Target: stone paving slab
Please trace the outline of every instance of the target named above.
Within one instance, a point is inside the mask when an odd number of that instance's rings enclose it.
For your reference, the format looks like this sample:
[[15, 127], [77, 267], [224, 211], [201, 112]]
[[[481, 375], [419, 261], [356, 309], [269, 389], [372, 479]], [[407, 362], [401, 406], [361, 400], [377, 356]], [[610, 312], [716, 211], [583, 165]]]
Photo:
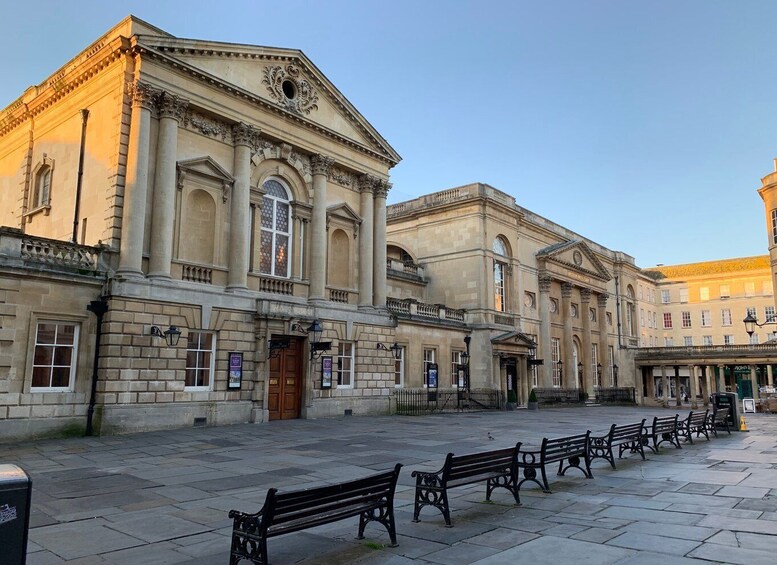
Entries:
[[367, 526], [367, 540], [356, 540], [357, 518], [269, 540], [271, 563], [390, 565], [449, 563], [597, 563], [683, 565], [690, 563], [774, 563], [774, 540], [777, 533], [777, 415], [748, 415], [749, 433], [734, 433], [648, 454], [648, 461], [630, 455], [617, 462], [617, 471], [601, 460], [593, 464], [593, 481], [573, 472], [558, 478], [553, 467], [548, 470], [553, 495], [527, 483], [521, 490], [521, 506], [515, 505], [510, 494], [497, 488], [490, 503], [485, 502], [485, 485], [472, 485], [449, 492], [454, 528], [446, 528], [439, 510], [424, 508], [420, 523], [412, 523], [415, 469], [438, 470], [447, 452], [462, 453], [509, 447], [518, 441], [537, 446], [544, 435], [555, 437], [587, 429], [606, 430], [609, 425], [669, 414], [672, 410], [619, 407], [546, 409], [417, 417], [357, 417], [166, 431], [116, 437], [78, 438], [0, 445], [0, 463], [20, 464], [33, 477], [33, 499], [28, 564], [118, 565], [141, 564], [223, 565], [228, 562], [231, 526], [228, 510], [258, 511], [269, 488], [306, 488], [361, 477], [403, 462], [395, 503], [399, 547], [389, 549], [386, 530], [374, 523]]

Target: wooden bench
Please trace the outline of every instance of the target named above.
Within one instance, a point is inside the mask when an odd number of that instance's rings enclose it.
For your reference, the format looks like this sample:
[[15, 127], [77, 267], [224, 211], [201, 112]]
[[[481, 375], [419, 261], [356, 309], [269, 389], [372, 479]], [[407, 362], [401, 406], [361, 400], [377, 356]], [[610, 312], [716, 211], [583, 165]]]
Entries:
[[653, 452], [658, 453], [658, 449], [661, 444], [665, 442], [669, 442], [677, 448], [681, 448], [678, 432], [678, 414], [672, 416], [660, 417], [654, 417], [652, 425], [645, 428], [644, 445], [647, 445]]
[[717, 428], [720, 426], [725, 428], [729, 435], [731, 435], [729, 418], [728, 417], [730, 409], [728, 406], [714, 410], [708, 414], [707, 423], [707, 430], [712, 433], [716, 437], [718, 437]]
[[632, 453], [639, 453], [644, 461], [645, 459], [643, 444], [643, 431], [645, 419], [640, 422], [623, 425], [619, 425], [613, 424], [608, 433], [602, 436], [591, 436], [589, 446], [589, 456], [591, 461], [598, 458], [602, 458], [608, 461], [614, 470], [616, 468], [613, 451], [613, 446], [618, 446], [619, 453], [618, 458], [620, 459], [624, 451], [628, 450]]
[[452, 527], [447, 490], [451, 488], [486, 481], [486, 500], [490, 500], [493, 490], [498, 487], [505, 488], [513, 494], [516, 504], [520, 505], [520, 501], [516, 481], [515, 460], [517, 451], [522, 444], [518, 443], [515, 447], [472, 454], [457, 456], [449, 452], [441, 469], [435, 472], [414, 471], [411, 476], [416, 478], [415, 500], [413, 522], [418, 522], [420, 510], [426, 506], [432, 506], [441, 511], [447, 527]]
[[[531, 481], [540, 486], [545, 493], [550, 493], [545, 466], [557, 462], [559, 463], [557, 474], [562, 476], [570, 468], [578, 468], [589, 479], [593, 478], [590, 467], [589, 445], [590, 437], [590, 430], [583, 434], [551, 439], [544, 438], [540, 450], [524, 450], [519, 443], [517, 449], [516, 465], [519, 472], [522, 468], [524, 478], [517, 484], [519, 491], [522, 484], [527, 481]], [[537, 478], [537, 469], [541, 471], [542, 483]], [[585, 462], [585, 468], [581, 467], [581, 462]]]
[[268, 565], [267, 539], [273, 537], [341, 520], [359, 515], [358, 539], [362, 539], [366, 523], [373, 521], [382, 524], [387, 530], [393, 547], [397, 545], [393, 501], [397, 481], [402, 464], [397, 464], [393, 470], [334, 485], [279, 493], [274, 487], [268, 491], [264, 505], [258, 513], [250, 514], [235, 510], [229, 511], [229, 517], [234, 520], [231, 546], [230, 565], [236, 565], [245, 559], [255, 564]]
[[695, 432], [697, 439], [703, 434], [709, 442], [709, 436], [707, 428], [708, 409], [703, 412], [697, 412], [691, 411], [686, 419], [679, 422], [678, 427], [678, 434], [691, 444], [693, 443], [693, 435]]

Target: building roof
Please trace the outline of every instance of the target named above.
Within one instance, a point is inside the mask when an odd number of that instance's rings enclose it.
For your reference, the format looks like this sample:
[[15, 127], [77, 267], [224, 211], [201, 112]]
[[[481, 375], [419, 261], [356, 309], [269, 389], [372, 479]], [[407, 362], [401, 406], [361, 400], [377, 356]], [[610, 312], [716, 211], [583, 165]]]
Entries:
[[660, 273], [664, 278], [673, 279], [684, 277], [701, 276], [747, 271], [766, 270], [770, 269], [770, 259], [768, 255], [761, 255], [759, 256], [745, 257], [695, 263], [664, 266], [660, 266], [644, 269], [647, 273]]

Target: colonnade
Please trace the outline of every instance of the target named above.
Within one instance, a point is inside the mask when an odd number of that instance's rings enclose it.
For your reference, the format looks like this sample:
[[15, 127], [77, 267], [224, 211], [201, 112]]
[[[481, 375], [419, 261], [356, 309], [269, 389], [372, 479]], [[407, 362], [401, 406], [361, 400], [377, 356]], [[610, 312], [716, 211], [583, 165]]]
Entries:
[[[117, 273], [126, 277], [142, 277], [143, 246], [149, 185], [150, 137], [153, 112], [157, 112], [159, 123], [157, 136], [151, 212], [148, 279], [171, 279], [175, 216], [177, 148], [178, 129], [188, 107], [189, 101], [139, 81], [128, 85], [132, 101], [131, 122], [128, 141], [120, 257]], [[359, 258], [359, 307], [385, 307], [387, 291], [386, 280], [386, 198], [391, 186], [388, 182], [364, 173], [359, 179], [361, 225], [358, 254]], [[247, 290], [250, 260], [251, 158], [253, 148], [257, 146], [260, 130], [248, 124], [238, 123], [230, 127], [234, 147], [230, 215], [227, 291]], [[327, 193], [328, 177], [335, 160], [330, 156], [318, 154], [310, 157], [312, 175], [313, 205], [309, 237], [309, 300], [314, 301], [329, 300], [326, 292], [328, 239], [327, 232]]]

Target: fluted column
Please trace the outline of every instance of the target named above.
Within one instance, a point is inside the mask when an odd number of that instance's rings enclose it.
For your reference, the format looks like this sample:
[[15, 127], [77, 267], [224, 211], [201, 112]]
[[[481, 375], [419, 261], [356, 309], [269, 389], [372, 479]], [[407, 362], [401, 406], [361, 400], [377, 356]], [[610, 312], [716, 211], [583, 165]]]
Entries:
[[696, 368], [693, 364], [689, 364], [689, 372], [690, 376], [689, 383], [689, 392], [691, 404], [691, 408], [698, 408], [697, 398], [698, 378], [696, 374]]
[[227, 290], [236, 290], [247, 289], [247, 276], [249, 267], [250, 241], [253, 236], [250, 232], [250, 187], [251, 165], [251, 149], [256, 146], [259, 130], [245, 123], [233, 124], [232, 133], [234, 146], [233, 159], [233, 172], [234, 180], [231, 198], [229, 242], [230, 249], [229, 254]]
[[359, 248], [359, 307], [371, 307], [373, 303], [374, 247], [374, 210], [373, 191], [379, 179], [367, 174], [360, 176], [359, 185], [361, 199], [360, 203], [362, 222], [360, 229]]
[[552, 372], [555, 367], [552, 367], [551, 346], [550, 296], [552, 277], [546, 273], [541, 273], [538, 278], [539, 292], [539, 298], [538, 309], [540, 318], [539, 341], [539, 348], [538, 357], [544, 359], [544, 364], [539, 367], [540, 376], [538, 384], [540, 388], [552, 388]]
[[610, 365], [609, 354], [609, 346], [608, 331], [606, 316], [606, 311], [607, 301], [609, 297], [607, 293], [602, 293], [597, 296], [598, 313], [597, 311], [599, 334], [599, 348], [602, 359], [601, 363], [604, 368], [602, 381], [599, 385], [605, 387], [605, 376], [609, 380], [612, 369]]
[[386, 196], [392, 185], [386, 181], [379, 181], [375, 184], [374, 193], [374, 230], [373, 275], [373, 306], [380, 308], [384, 308], [386, 304], [387, 290], [386, 272], [387, 268], [386, 239]]
[[573, 332], [572, 327], [571, 304], [571, 299], [573, 287], [572, 283], [562, 282], [561, 287], [562, 303], [561, 310], [561, 314], [563, 318], [563, 342], [562, 346], [564, 367], [564, 371], [565, 375], [562, 375], [562, 388], [574, 388], [574, 377], [577, 372], [577, 368], [574, 359]]
[[593, 398], [594, 392], [594, 381], [592, 365], [592, 342], [590, 312], [590, 308], [591, 290], [583, 288], [580, 293], [581, 295], [581, 311], [583, 331], [583, 350], [582, 355], [583, 371], [583, 375], [585, 390], [588, 394], [590, 398]]
[[145, 83], [139, 81], [127, 86], [132, 100], [131, 120], [127, 152], [127, 159], [123, 206], [122, 230], [120, 244], [120, 258], [117, 273], [125, 277], [142, 276], [142, 258], [148, 184], [148, 173], [150, 142], [151, 114], [158, 92]]
[[148, 277], [170, 279], [173, 242], [173, 228], [175, 221], [176, 173], [177, 157], [177, 141], [178, 127], [188, 105], [188, 101], [176, 95], [163, 91], [158, 100], [159, 122], [157, 139], [155, 173], [152, 206], [149, 270]]
[[333, 158], [323, 155], [315, 155], [311, 159], [314, 199], [311, 223], [311, 234], [310, 277], [309, 300], [325, 300], [327, 245], [327, 228], [326, 223], [327, 201], [327, 180], [330, 169], [334, 162]]

